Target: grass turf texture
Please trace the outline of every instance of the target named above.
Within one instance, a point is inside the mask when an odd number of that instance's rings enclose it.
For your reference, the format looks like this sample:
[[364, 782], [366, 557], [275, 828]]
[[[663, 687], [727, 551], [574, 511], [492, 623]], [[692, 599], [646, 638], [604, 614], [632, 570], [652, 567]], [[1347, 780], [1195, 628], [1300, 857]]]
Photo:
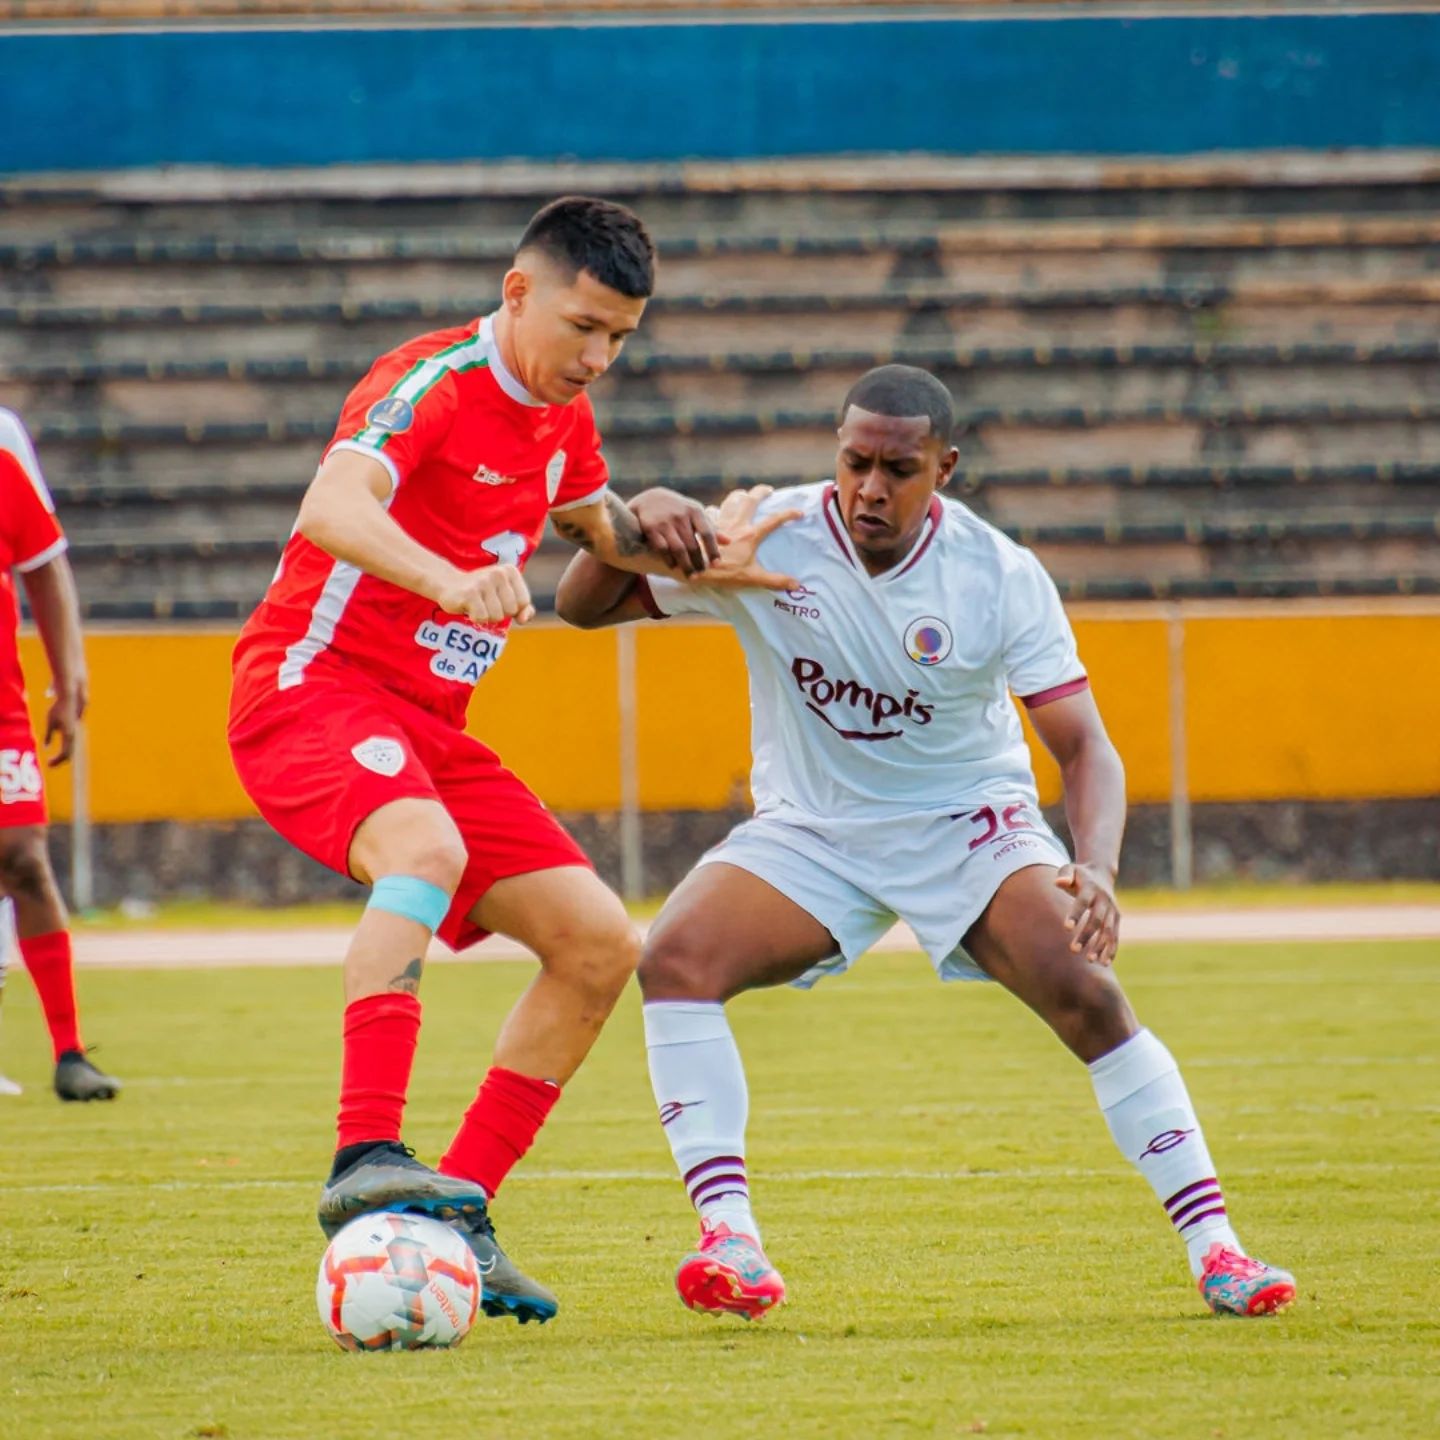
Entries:
[[[1357, 905], [1440, 904], [1440, 882], [1422, 881], [1332, 882], [1313, 884], [1260, 883], [1243, 880], [1195, 887], [1184, 892], [1161, 888], [1121, 889], [1121, 904], [1125, 910], [1278, 908]], [[181, 899], [141, 905], [127, 913], [124, 908], [98, 909], [73, 917], [77, 931], [175, 929], [227, 929], [353, 926], [358, 922], [364, 903], [358, 897], [354, 902], [334, 901], [292, 906], [266, 907], [201, 899]], [[654, 897], [629, 904], [630, 914], [638, 920], [651, 920], [658, 914], [664, 899]]]
[[[545, 1329], [484, 1320], [457, 1352], [346, 1356], [322, 1333], [311, 1294], [322, 1242], [312, 1211], [328, 1153], [338, 1054], [339, 976], [326, 970], [84, 973], [88, 1029], [128, 1088], [114, 1106], [61, 1106], [44, 1088], [49, 1062], [27, 981], [11, 977], [0, 1060], [28, 1093], [0, 1103], [8, 1154], [0, 1183], [0, 1431], [36, 1440], [76, 1437], [293, 1437], [694, 1435], [709, 1430], [789, 1436], [966, 1435], [1065, 1437], [1431, 1436], [1440, 1406], [1433, 1197], [1440, 1182], [1440, 950], [1431, 942], [1339, 946], [1130, 947], [1122, 964], [1137, 1008], [1182, 1060], [1243, 1240], [1299, 1275], [1299, 1305], [1273, 1321], [1216, 1320], [1204, 1310], [1156, 1200], [1113, 1150], [1082, 1071], [1020, 1006], [991, 986], [939, 986], [919, 957], [878, 957], [808, 996], [789, 990], [742, 998], [731, 1010], [751, 1074], [751, 1168], [770, 1253], [788, 1278], [792, 1304], [757, 1326], [692, 1316], [675, 1299], [670, 1278], [695, 1229], [653, 1115], [633, 990], [495, 1210], [501, 1236], [518, 1260], [562, 1293], [562, 1316]], [[426, 1014], [407, 1137], [432, 1161], [469, 1098], [500, 1016], [530, 975], [522, 963], [438, 968], [425, 978]]]

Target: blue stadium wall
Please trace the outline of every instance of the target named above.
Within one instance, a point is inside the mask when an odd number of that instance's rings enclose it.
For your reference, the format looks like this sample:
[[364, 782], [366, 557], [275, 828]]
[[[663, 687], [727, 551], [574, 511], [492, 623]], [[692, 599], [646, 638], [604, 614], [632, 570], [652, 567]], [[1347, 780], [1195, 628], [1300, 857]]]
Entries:
[[507, 158], [673, 160], [912, 150], [959, 154], [1174, 154], [1233, 149], [1440, 146], [1440, 14], [1369, 14], [1015, 20], [838, 20], [831, 22], [432, 26], [414, 29], [321, 27], [44, 32], [11, 30], [0, 34], [0, 172], [86, 170], [171, 164], [276, 165]]

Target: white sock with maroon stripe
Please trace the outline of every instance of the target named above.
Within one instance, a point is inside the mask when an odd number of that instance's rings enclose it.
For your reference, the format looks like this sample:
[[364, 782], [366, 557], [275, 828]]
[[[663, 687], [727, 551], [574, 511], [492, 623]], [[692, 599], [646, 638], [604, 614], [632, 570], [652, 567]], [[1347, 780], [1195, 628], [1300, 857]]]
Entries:
[[729, 1229], [761, 1239], [751, 1208], [744, 1156], [745, 1131], [748, 1114], [748, 1091], [742, 1062], [721, 1003], [661, 1002], [646, 1003], [643, 1012], [650, 1076], [663, 1127], [690, 1197], [703, 1222], [728, 1224]]
[[1224, 1199], [1206, 1143], [1178, 1068], [1168, 1049], [1147, 1030], [1143, 1030], [1088, 1066], [1099, 1105], [1119, 1149], [1140, 1170], [1160, 1200], [1186, 1247], [1193, 1276], [1200, 1277], [1205, 1251], [1217, 1241], [1241, 1251], [1226, 1214]]

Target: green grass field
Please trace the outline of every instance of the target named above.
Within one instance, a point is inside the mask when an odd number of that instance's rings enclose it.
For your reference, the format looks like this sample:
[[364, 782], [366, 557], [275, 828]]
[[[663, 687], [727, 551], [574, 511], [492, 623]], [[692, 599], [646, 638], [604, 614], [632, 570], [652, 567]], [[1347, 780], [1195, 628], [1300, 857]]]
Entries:
[[[748, 996], [732, 1008], [752, 1084], [751, 1168], [769, 1249], [790, 1283], [791, 1305], [755, 1327], [690, 1315], [674, 1297], [670, 1275], [694, 1228], [652, 1111], [633, 991], [495, 1210], [502, 1238], [519, 1261], [562, 1293], [562, 1315], [546, 1329], [483, 1321], [458, 1351], [415, 1355], [343, 1355], [322, 1332], [312, 1294], [321, 1241], [312, 1210], [328, 1151], [338, 1053], [339, 976], [323, 970], [83, 973], [89, 1037], [128, 1086], [115, 1106], [63, 1107], [46, 1090], [47, 1056], [27, 980], [11, 977], [0, 1059], [28, 1093], [0, 1103], [0, 1432], [7, 1440], [451, 1436], [998, 1436], [1073, 1437], [1434, 1436], [1440, 1428], [1436, 1194], [1440, 1186], [1440, 946], [1415, 944], [1128, 948], [1122, 966], [1138, 1010], [1182, 1059], [1242, 1236], [1257, 1252], [1298, 1272], [1299, 1305], [1269, 1322], [1219, 1321], [1205, 1312], [1156, 1201], [1113, 1150], [1082, 1071], [1031, 1017], [991, 986], [938, 986], [920, 959], [882, 956], [815, 991]], [[434, 968], [407, 1133], [423, 1158], [434, 1160], [485, 1064], [491, 1034], [529, 970], [501, 963]]]

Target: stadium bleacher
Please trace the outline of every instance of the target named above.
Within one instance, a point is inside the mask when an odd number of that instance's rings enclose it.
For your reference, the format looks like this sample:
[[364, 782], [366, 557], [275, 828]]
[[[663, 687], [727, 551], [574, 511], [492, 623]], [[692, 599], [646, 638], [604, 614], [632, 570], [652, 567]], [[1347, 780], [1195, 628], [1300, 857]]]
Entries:
[[[661, 287], [642, 331], [595, 397], [620, 490], [664, 481], [707, 501], [750, 480], [793, 483], [826, 473], [837, 398], [865, 367], [895, 359], [934, 368], [954, 391], [963, 421], [957, 494], [1042, 555], [1069, 597], [1376, 595], [1440, 592], [1440, 177], [1430, 159], [1262, 158], [1096, 165], [1015, 161], [884, 174], [872, 165], [613, 167], [590, 183], [646, 215], [662, 247]], [[8, 182], [0, 190], [0, 396], [30, 421], [73, 537], [80, 582], [91, 617], [235, 618], [260, 594], [342, 397], [379, 351], [422, 330], [460, 323], [492, 306], [516, 230], [536, 204], [569, 186], [565, 172], [534, 166], [381, 173], [237, 175]], [[565, 553], [548, 543], [531, 569], [537, 593], [551, 592]]]

